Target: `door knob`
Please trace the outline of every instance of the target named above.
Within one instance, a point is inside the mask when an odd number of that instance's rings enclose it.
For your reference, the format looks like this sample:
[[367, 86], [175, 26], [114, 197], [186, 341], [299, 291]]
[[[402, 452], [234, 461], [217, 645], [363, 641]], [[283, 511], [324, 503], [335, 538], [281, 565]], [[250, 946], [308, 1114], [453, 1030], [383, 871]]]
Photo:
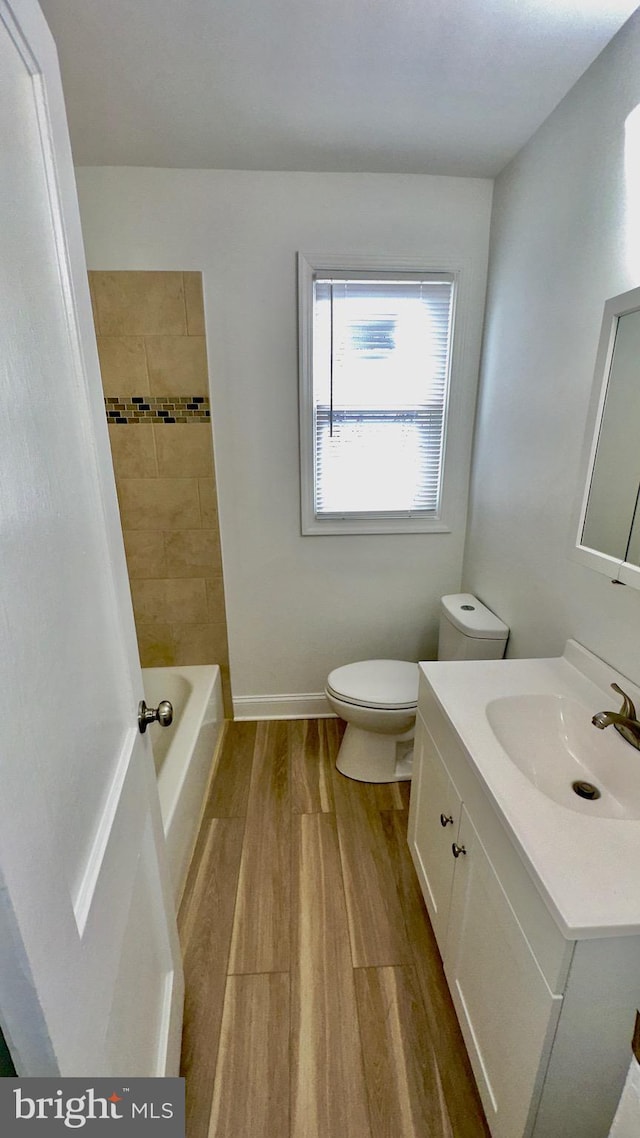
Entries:
[[167, 699], [160, 702], [157, 708], [149, 708], [144, 700], [141, 700], [138, 706], [138, 723], [140, 733], [145, 734], [147, 727], [150, 723], [157, 722], [162, 726], [167, 727], [172, 723], [173, 717], [173, 709], [172, 705]]
[[461, 855], [466, 855], [467, 851], [464, 845], [461, 846], [454, 842], [452, 845], [452, 852], [454, 857], [457, 858]]
[[446, 827], [449, 824], [453, 824], [453, 817], [450, 815], [446, 815], [442, 813], [440, 815], [440, 822], [442, 827]]

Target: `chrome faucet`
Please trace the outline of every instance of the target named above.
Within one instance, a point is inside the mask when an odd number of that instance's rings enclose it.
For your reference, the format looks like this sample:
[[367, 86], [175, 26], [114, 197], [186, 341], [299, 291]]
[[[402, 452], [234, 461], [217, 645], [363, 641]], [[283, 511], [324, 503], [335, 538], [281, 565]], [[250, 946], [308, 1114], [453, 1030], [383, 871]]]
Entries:
[[592, 719], [592, 724], [601, 730], [612, 724], [623, 738], [635, 748], [640, 750], [640, 723], [637, 718], [636, 710], [632, 701], [622, 689], [616, 683], [612, 683], [611, 688], [623, 697], [623, 705], [619, 713], [605, 711], [595, 714]]

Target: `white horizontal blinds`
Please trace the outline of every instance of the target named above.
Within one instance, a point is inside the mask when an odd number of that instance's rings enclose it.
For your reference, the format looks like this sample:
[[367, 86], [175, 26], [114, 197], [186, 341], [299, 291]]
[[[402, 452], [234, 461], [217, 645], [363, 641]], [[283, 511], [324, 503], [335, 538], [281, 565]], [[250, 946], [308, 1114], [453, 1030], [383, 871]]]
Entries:
[[453, 277], [441, 274], [423, 277], [402, 275], [366, 279], [362, 273], [353, 278], [317, 274], [314, 282], [313, 365], [314, 383], [315, 517], [341, 517], [347, 515], [409, 516], [437, 512], [439, 503], [443, 440], [450, 357]]

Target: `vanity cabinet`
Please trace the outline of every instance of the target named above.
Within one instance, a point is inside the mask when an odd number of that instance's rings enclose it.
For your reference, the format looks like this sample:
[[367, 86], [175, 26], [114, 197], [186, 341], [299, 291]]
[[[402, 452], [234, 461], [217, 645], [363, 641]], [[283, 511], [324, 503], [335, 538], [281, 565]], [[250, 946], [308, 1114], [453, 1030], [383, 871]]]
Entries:
[[494, 1117], [493, 1133], [500, 1138], [509, 1138], [524, 1133], [542, 1059], [547, 1054], [560, 1009], [561, 996], [551, 993], [468, 813], [462, 808], [457, 844], [461, 852], [456, 864], [445, 948], [445, 972], [461, 1028], [485, 1103], [490, 1102]]
[[411, 852], [442, 957], [447, 981], [493, 1138], [606, 1138], [627, 1069], [635, 1006], [640, 996], [640, 937], [616, 937], [578, 942], [566, 939], [552, 917], [448, 719], [440, 709], [426, 681], [421, 679], [408, 836]]

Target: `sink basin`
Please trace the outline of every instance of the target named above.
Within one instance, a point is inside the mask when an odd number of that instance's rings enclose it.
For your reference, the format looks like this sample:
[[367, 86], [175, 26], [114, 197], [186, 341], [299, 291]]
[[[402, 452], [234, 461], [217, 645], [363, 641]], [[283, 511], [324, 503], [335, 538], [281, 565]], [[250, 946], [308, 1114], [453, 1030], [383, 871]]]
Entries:
[[[568, 697], [548, 694], [530, 695], [521, 694], [494, 699], [486, 705], [487, 719], [496, 738], [511, 760], [536, 788], [563, 807], [594, 817], [629, 819], [640, 819], [640, 753], [627, 744], [611, 726], [602, 732], [592, 725], [591, 717], [601, 707], [588, 708]], [[591, 784], [600, 795], [593, 799], [582, 797], [572, 788], [574, 784]]]

